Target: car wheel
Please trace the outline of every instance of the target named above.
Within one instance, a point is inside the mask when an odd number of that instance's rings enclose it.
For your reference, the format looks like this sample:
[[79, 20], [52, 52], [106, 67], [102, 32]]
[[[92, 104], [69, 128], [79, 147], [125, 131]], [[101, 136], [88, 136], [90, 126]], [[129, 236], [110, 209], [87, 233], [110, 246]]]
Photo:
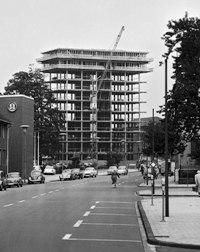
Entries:
[[3, 186], [4, 190], [7, 190], [7, 187], [5, 186]]
[[17, 187], [19, 187], [19, 183], [18, 182]]

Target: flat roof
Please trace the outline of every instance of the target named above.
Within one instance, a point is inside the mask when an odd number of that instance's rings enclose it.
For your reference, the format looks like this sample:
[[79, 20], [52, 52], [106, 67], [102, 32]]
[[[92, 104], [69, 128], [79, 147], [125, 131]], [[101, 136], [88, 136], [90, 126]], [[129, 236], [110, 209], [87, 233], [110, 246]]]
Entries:
[[85, 49], [81, 48], [56, 48], [54, 49], [42, 52], [42, 54], [50, 53], [51, 52], [61, 50], [70, 50], [85, 51], [93, 51], [108, 52], [119, 52], [134, 53], [138, 53], [147, 54], [150, 52], [140, 51], [132, 51], [128, 50], [116, 49], [115, 50], [111, 49], [93, 49], [87, 48], [89, 49], [83, 48]]
[[9, 98], [18, 97], [22, 97], [33, 100], [35, 99], [32, 97], [21, 94], [17, 94], [15, 95], [0, 95], [0, 98], [6, 98], [11, 97]]

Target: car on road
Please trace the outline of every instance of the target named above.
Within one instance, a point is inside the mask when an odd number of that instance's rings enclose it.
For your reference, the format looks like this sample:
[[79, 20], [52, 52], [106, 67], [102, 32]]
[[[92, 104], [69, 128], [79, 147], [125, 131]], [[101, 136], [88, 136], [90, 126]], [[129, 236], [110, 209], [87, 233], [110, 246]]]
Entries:
[[96, 169], [93, 167], [87, 167], [84, 172], [84, 177], [96, 177], [98, 173]]
[[7, 188], [7, 181], [6, 176], [4, 172], [5, 171], [0, 170], [0, 191], [8, 189]]
[[21, 187], [23, 186], [23, 181], [21, 177], [19, 172], [9, 172], [7, 175], [7, 186], [10, 187], [12, 186]]
[[112, 175], [113, 171], [113, 170], [117, 170], [117, 166], [110, 166], [107, 171], [107, 175]]
[[73, 168], [72, 171], [73, 176], [74, 174], [75, 179], [83, 179], [84, 175], [84, 171], [79, 168]]
[[54, 175], [56, 174], [56, 168], [55, 170], [54, 166], [47, 165], [44, 170], [44, 174], [48, 174], [51, 175], [49, 174]]
[[75, 178], [74, 174], [73, 174], [71, 169], [64, 169], [62, 172], [61, 176], [60, 174], [59, 177], [60, 181], [65, 180], [74, 180]]
[[41, 183], [41, 184], [45, 182], [45, 178], [43, 174], [39, 171], [34, 169], [35, 170], [32, 170], [28, 179], [28, 184]]
[[124, 165], [122, 165], [118, 167], [118, 174], [121, 175], [127, 175], [128, 174], [128, 170], [126, 166]]

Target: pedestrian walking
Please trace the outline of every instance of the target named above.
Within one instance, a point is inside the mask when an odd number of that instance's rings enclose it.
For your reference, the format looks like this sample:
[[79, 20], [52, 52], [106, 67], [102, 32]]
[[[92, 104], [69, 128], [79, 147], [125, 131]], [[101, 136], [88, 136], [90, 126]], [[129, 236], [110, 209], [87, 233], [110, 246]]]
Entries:
[[196, 175], [195, 176], [195, 182], [197, 190], [197, 192], [200, 198], [200, 170], [198, 170]]
[[114, 169], [111, 176], [112, 183], [114, 188], [116, 188], [117, 178], [119, 178], [120, 177], [118, 173], [117, 169]]

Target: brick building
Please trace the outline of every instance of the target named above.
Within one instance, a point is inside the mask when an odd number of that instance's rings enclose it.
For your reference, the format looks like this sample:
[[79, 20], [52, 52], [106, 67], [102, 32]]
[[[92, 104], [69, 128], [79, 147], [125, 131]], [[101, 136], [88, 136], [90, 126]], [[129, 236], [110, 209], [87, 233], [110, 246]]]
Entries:
[[[1, 115], [7, 120], [11, 123], [11, 127], [9, 129], [9, 150], [8, 171], [12, 172], [13, 171], [19, 171], [23, 178], [28, 176], [30, 172], [33, 168], [33, 142], [34, 120], [34, 99], [23, 95], [0, 95], [0, 101]], [[21, 126], [29, 126], [25, 133]]]

